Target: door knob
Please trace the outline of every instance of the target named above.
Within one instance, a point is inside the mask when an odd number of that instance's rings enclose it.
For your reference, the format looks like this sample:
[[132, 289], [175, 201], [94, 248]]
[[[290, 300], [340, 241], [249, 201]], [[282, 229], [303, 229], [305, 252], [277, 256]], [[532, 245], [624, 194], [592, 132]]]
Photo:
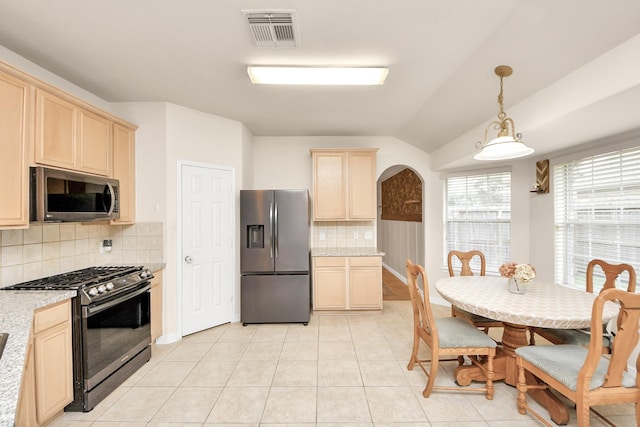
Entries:
[[192, 258], [190, 256], [186, 256], [185, 259], [186, 262], [188, 263], [192, 263]]

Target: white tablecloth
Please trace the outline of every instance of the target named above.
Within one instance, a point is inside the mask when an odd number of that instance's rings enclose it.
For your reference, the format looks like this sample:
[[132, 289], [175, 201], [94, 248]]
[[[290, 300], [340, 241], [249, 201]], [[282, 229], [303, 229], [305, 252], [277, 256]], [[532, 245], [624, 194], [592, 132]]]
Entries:
[[[597, 295], [562, 286], [534, 281], [527, 283], [525, 294], [515, 294], [507, 291], [507, 278], [486, 276], [461, 276], [442, 279], [436, 282], [436, 288], [445, 300], [458, 307], [475, 314], [509, 323], [528, 326], [563, 329], [577, 329], [590, 327], [593, 301]], [[618, 308], [614, 303], [606, 303], [603, 315], [603, 322], [617, 316]]]

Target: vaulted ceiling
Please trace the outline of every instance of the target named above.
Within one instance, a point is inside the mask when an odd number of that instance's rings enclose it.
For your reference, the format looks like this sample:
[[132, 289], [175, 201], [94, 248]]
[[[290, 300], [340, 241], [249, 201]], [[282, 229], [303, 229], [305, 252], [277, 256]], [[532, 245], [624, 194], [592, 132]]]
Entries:
[[[504, 82], [504, 105], [527, 143], [542, 153], [595, 138], [640, 127], [640, 1], [636, 0], [398, 0], [392, 1], [370, 0], [94, 0], [0, 0], [0, 45], [110, 102], [143, 101], [167, 101], [243, 122], [255, 136], [374, 135], [394, 136], [438, 157], [444, 166], [457, 157], [471, 156], [487, 122], [496, 117], [499, 82], [493, 68], [505, 63], [515, 70]], [[389, 66], [389, 75], [384, 86], [345, 87], [260, 86], [249, 83], [246, 65], [282, 65]], [[299, 47], [278, 49], [256, 47], [244, 14], [245, 10], [295, 10]]]

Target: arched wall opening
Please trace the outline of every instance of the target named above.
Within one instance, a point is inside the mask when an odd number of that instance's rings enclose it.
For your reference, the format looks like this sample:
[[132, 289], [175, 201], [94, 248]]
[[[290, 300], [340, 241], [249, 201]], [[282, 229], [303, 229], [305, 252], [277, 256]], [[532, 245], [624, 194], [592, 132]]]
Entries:
[[378, 249], [384, 252], [383, 267], [400, 279], [406, 282], [405, 261], [410, 258], [414, 263], [425, 264], [425, 222], [424, 179], [416, 170], [406, 165], [399, 164], [391, 166], [384, 170], [377, 181], [377, 198], [378, 202], [377, 225], [377, 243]]

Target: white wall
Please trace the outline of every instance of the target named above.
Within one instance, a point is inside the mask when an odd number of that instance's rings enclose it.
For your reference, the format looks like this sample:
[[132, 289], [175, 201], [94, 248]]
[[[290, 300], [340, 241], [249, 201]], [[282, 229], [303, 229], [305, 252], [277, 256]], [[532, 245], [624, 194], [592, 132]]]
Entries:
[[165, 162], [168, 141], [166, 133], [167, 111], [167, 103], [156, 102], [152, 103], [112, 103], [114, 113], [128, 121], [137, 125], [135, 150], [136, 162], [136, 221], [164, 221], [166, 216], [167, 204], [166, 186], [168, 177]]
[[[164, 221], [166, 265], [164, 273], [164, 328], [162, 341], [168, 342], [181, 338], [179, 280], [181, 257], [177, 223], [178, 213], [177, 187], [178, 181], [178, 161], [188, 161], [234, 168], [235, 192], [235, 225], [235, 242], [239, 239], [238, 217], [239, 211], [239, 192], [246, 176], [250, 178], [252, 174], [245, 171], [244, 163], [251, 159], [247, 152], [253, 144], [253, 137], [242, 123], [169, 103], [118, 103], [113, 106], [122, 117], [138, 125], [136, 136], [136, 167], [137, 219], [152, 219]], [[239, 250], [234, 250], [235, 255], [234, 278], [234, 319], [239, 320]]]

